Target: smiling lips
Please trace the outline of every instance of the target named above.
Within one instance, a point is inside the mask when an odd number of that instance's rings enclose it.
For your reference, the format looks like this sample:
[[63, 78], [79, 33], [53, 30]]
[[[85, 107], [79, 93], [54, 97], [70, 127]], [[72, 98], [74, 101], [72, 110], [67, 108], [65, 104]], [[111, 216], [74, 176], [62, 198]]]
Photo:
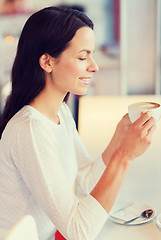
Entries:
[[82, 80], [80, 81], [86, 85], [89, 85], [90, 81], [89, 82], [90, 78], [91, 77], [84, 78], [86, 77], [83, 77], [78, 79]]

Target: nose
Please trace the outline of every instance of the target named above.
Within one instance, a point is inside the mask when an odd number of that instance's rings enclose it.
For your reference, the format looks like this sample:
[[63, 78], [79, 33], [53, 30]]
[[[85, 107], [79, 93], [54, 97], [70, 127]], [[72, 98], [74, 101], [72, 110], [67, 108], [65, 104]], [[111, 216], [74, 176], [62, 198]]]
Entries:
[[87, 67], [87, 71], [96, 73], [97, 72], [99, 71], [99, 68], [94, 59], [91, 59], [89, 66]]

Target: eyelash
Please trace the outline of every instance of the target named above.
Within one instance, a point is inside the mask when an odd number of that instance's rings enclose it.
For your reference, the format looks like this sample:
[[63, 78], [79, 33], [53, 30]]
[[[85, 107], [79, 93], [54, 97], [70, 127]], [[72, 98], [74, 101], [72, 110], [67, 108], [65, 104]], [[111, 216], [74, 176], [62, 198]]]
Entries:
[[83, 61], [87, 59], [85, 58], [79, 58], [79, 60]]

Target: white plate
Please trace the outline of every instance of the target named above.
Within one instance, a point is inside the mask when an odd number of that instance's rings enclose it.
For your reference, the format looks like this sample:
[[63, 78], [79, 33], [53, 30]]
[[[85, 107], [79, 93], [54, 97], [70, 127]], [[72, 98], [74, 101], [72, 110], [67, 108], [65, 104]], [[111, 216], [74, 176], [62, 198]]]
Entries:
[[148, 222], [152, 220], [156, 214], [156, 211], [150, 206], [144, 203], [136, 202], [129, 202], [127, 203], [121, 203], [114, 206], [111, 211], [109, 215], [110, 219], [115, 222], [121, 224], [125, 224], [124, 222], [136, 217], [140, 215], [141, 213], [142, 212], [147, 209], [151, 209], [153, 210], [153, 214], [149, 218], [145, 218], [141, 217], [125, 225], [133, 225], [142, 224]]
[[161, 228], [161, 213], [157, 216], [156, 221], [156, 222], [159, 228]]

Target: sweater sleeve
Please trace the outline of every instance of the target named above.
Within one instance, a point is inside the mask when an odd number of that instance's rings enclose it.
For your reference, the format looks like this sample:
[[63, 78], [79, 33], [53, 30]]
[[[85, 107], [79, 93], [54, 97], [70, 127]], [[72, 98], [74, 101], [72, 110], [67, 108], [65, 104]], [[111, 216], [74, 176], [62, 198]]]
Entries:
[[94, 161], [89, 155], [78, 133], [76, 132], [75, 131], [75, 136], [74, 138], [76, 153], [78, 164], [78, 168], [77, 183], [84, 193], [87, 194], [91, 191], [96, 184], [103, 173], [106, 167], [104, 163], [101, 155]]
[[95, 238], [104, 224], [108, 216], [106, 212], [98, 202], [90, 195], [85, 197], [80, 200], [74, 194], [70, 183], [65, 175], [59, 159], [58, 147], [56, 140], [51, 133], [51, 128], [43, 124], [39, 121], [33, 120], [35, 121], [29, 121], [19, 125], [16, 130], [16, 139], [12, 149], [12, 157], [21, 177], [36, 200], [49, 217], [58, 230], [63, 234], [65, 238], [72, 240], [91, 240]]
[[[67, 122], [68, 128], [72, 129], [73, 138], [78, 166], [78, 173], [76, 181], [77, 184], [80, 188], [84, 194], [88, 194], [93, 188], [96, 184], [103, 173], [106, 167], [104, 163], [101, 155], [95, 160], [92, 159], [87, 150], [80, 137], [75, 125], [75, 123], [71, 113], [68, 107], [64, 104], [63, 108], [64, 107], [63, 111], [67, 117], [68, 123]], [[69, 125], [70, 122], [70, 127]]]

